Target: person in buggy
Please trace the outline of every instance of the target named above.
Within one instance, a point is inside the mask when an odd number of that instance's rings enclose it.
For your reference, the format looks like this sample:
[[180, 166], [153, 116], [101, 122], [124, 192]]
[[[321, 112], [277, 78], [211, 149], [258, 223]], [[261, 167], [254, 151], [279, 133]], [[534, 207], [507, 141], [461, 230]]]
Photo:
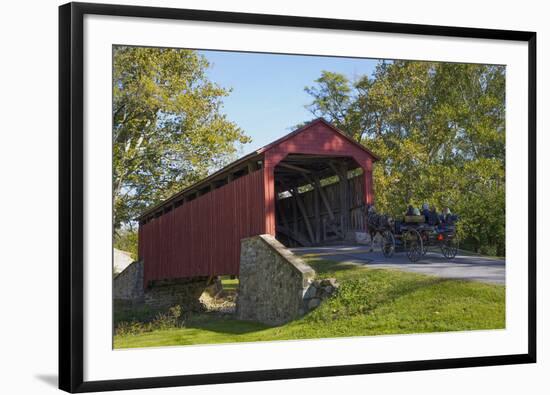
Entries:
[[409, 205], [405, 214], [405, 216], [417, 216], [421, 215], [419, 210], [411, 205]]
[[426, 223], [428, 220], [429, 212], [430, 212], [428, 203], [423, 203], [421, 213], [421, 215], [424, 215], [426, 219]]
[[449, 208], [450, 207], [445, 207], [441, 215], [441, 222], [444, 223], [451, 223], [452, 221], [452, 214]]
[[440, 223], [440, 217], [436, 210], [435, 206], [433, 204], [431, 207], [427, 204], [429, 203], [424, 203], [422, 206], [421, 216], [422, 214], [425, 218], [425, 223], [432, 226], [438, 226]]
[[451, 211], [449, 207], [445, 207], [440, 217], [440, 228], [445, 229], [450, 228], [448, 227], [453, 227], [458, 219], [457, 215], [451, 213]]
[[430, 225], [435, 226], [439, 226], [441, 222], [439, 214], [437, 213], [436, 206], [432, 205], [427, 215], [426, 222]]

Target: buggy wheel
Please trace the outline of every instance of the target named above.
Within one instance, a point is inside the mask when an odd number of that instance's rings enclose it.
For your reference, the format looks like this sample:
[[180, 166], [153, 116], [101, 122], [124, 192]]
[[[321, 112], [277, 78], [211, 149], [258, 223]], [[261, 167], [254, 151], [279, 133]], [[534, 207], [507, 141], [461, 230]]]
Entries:
[[428, 248], [428, 240], [425, 241], [427, 242], [422, 241], [422, 256], [425, 256], [427, 254]]
[[415, 262], [419, 260], [425, 253], [421, 236], [417, 230], [411, 228], [405, 235], [405, 248], [407, 252], [407, 257], [411, 262]]
[[443, 256], [448, 259], [454, 259], [458, 251], [458, 244], [459, 246], [458, 240], [455, 236], [450, 238], [446, 238], [440, 245]]
[[425, 256], [427, 253], [430, 240], [429, 232], [428, 234], [425, 230], [423, 230], [419, 232], [422, 242], [422, 256]]
[[381, 248], [383, 254], [386, 258], [390, 258], [393, 254], [395, 250], [395, 239], [393, 235], [390, 231], [384, 231], [382, 235], [382, 239]]

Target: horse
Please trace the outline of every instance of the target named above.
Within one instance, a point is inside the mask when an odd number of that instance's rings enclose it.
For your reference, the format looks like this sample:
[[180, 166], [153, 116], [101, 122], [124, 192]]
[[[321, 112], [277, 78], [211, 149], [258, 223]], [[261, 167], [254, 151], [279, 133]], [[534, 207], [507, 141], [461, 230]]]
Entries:
[[366, 216], [366, 223], [367, 231], [371, 237], [370, 248], [370, 252], [373, 252], [374, 237], [378, 234], [382, 235], [386, 231], [391, 231], [394, 226], [394, 220], [391, 216], [384, 214], [377, 214], [374, 205], [367, 205]]

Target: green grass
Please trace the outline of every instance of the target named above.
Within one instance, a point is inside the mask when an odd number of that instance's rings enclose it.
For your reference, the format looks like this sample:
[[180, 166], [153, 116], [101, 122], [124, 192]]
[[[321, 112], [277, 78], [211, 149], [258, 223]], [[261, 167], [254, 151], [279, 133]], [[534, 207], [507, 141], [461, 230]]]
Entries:
[[157, 330], [134, 334], [116, 335], [114, 341], [116, 348], [201, 344], [337, 337], [378, 335], [505, 328], [505, 286], [455, 280], [385, 269], [372, 269], [322, 260], [309, 260], [320, 277], [336, 277], [342, 285], [338, 294], [325, 302], [317, 309], [300, 319], [278, 327], [269, 327], [260, 323], [246, 322], [206, 314], [190, 316], [185, 321], [184, 326]]

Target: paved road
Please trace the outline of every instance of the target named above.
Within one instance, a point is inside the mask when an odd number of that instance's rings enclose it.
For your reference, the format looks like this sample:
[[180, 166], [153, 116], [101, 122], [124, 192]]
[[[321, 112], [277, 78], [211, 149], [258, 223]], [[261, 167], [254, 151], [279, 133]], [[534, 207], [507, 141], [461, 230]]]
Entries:
[[467, 255], [460, 253], [452, 260], [445, 259], [439, 251], [429, 252], [419, 262], [411, 263], [404, 252], [396, 253], [390, 258], [385, 258], [380, 251], [379, 247], [375, 245], [374, 252], [369, 252], [369, 246], [347, 246], [308, 247], [291, 249], [296, 255], [312, 255], [321, 258], [359, 265], [365, 265], [372, 268], [390, 268], [450, 278], [464, 279], [497, 284], [505, 284], [505, 259], [500, 259], [475, 255]]

